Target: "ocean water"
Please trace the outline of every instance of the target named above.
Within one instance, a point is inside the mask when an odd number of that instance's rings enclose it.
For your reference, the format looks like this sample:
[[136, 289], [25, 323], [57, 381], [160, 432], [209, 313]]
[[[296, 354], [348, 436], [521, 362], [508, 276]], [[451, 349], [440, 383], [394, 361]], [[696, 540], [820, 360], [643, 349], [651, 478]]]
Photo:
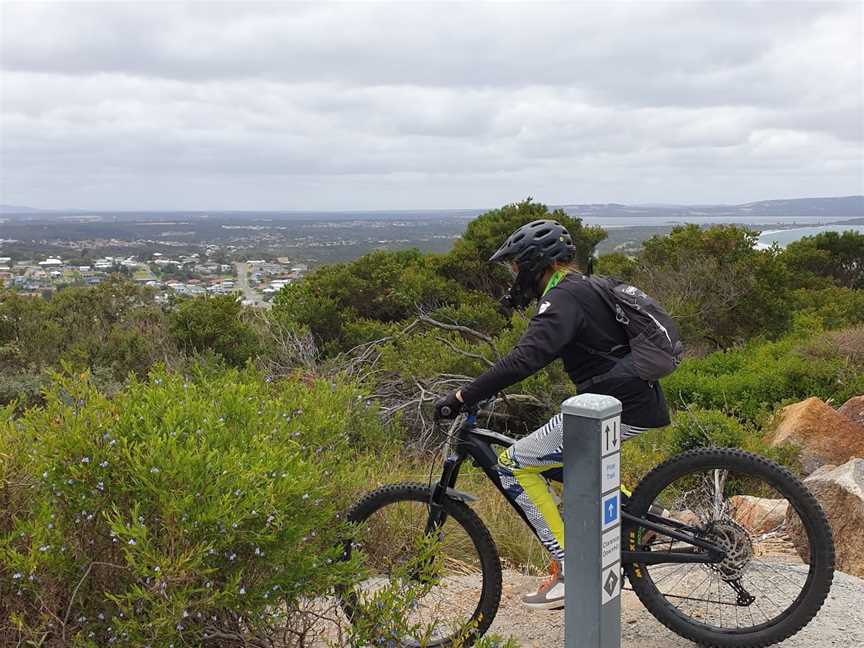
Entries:
[[829, 231], [841, 232], [851, 230], [864, 234], [864, 225], [835, 225], [828, 225], [800, 227], [778, 230], [765, 230], [761, 232], [756, 244], [756, 248], [766, 248], [776, 243], [779, 247], [783, 247], [806, 236], [812, 236]]

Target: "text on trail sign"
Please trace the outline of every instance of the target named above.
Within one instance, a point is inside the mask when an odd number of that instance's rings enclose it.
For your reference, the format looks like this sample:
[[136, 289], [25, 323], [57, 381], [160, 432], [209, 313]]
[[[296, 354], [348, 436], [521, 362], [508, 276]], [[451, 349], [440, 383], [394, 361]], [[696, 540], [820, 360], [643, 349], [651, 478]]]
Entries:
[[620, 463], [621, 453], [614, 453], [603, 458], [601, 462], [601, 493], [607, 493], [612, 490], [620, 488]]
[[601, 456], [605, 456], [609, 454], [620, 450], [620, 416], [616, 416], [606, 420], [601, 423]]
[[620, 549], [621, 531], [617, 527], [607, 532], [603, 533], [601, 543], [601, 567], [605, 568], [614, 563], [620, 561]]
[[602, 498], [602, 507], [601, 516], [603, 531], [619, 522], [619, 493], [616, 489], [616, 491]]

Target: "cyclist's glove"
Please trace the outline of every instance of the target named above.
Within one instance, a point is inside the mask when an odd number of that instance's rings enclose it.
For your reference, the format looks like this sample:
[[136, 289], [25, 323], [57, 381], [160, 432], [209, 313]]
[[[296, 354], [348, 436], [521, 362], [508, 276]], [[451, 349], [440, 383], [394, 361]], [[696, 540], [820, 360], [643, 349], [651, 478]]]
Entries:
[[447, 419], [454, 418], [459, 414], [464, 404], [458, 400], [456, 396], [456, 390], [449, 392], [445, 397], [438, 400], [435, 404], [435, 419]]

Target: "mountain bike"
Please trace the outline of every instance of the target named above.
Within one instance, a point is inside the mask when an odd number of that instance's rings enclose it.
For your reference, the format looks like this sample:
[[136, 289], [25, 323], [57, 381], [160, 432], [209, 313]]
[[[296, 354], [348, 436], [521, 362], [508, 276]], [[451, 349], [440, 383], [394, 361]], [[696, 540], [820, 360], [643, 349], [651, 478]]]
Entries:
[[[629, 497], [622, 497], [621, 569], [638, 599], [657, 620], [677, 634], [702, 645], [740, 648], [769, 646], [799, 632], [819, 611], [831, 587], [834, 568], [834, 547], [830, 527], [821, 506], [798, 478], [781, 466], [761, 456], [736, 449], [713, 447], [690, 450], [659, 464], [642, 479]], [[362, 497], [348, 512], [347, 518], [356, 525], [352, 537], [344, 542], [344, 558], [359, 558], [365, 577], [359, 586], [337, 593], [348, 620], [356, 620], [376, 593], [387, 587], [411, 587], [410, 632], [388, 640], [388, 646], [468, 647], [488, 630], [495, 617], [502, 594], [502, 563], [492, 535], [470, 505], [477, 498], [456, 488], [461, 465], [470, 458], [504, 495], [495, 467], [498, 459], [494, 446], [507, 448], [517, 440], [477, 425], [477, 408], [454, 421], [445, 436], [443, 469], [437, 483], [398, 483], [382, 486]], [[561, 468], [543, 474], [549, 481], [562, 481]], [[510, 504], [527, 524], [520, 507]]]

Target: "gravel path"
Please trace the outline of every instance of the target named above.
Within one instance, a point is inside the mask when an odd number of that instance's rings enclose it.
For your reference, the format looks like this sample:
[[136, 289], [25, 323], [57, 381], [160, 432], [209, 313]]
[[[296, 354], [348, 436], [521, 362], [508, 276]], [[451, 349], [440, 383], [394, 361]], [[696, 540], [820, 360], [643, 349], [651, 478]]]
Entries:
[[[864, 646], [864, 580], [837, 571], [831, 592], [821, 611], [811, 623], [795, 636], [779, 645], [785, 648], [819, 648]], [[501, 606], [490, 631], [516, 638], [524, 648], [546, 648], [564, 645], [564, 611], [536, 611], [525, 608], [519, 602], [519, 595], [536, 584], [537, 580], [514, 571], [506, 571], [504, 577], [504, 587]], [[622, 646], [626, 648], [688, 648], [697, 645], [675, 635], [650, 616], [632, 592], [624, 591], [622, 595]]]

